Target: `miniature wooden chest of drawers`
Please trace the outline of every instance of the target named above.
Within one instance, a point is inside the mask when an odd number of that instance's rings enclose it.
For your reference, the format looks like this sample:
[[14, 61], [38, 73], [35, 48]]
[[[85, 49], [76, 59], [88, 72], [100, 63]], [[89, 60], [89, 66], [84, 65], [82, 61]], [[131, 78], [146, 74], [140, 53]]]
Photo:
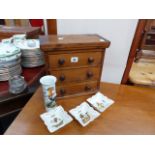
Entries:
[[45, 55], [46, 62], [47, 74], [51, 74], [57, 77], [57, 88], [56, 86], [58, 97], [62, 97], [66, 96], [83, 94], [94, 93], [99, 89], [99, 84], [101, 76], [102, 68], [104, 57], [105, 49], [110, 46], [110, 42], [104, 38], [103, 38], [98, 35], [63, 35], [59, 36], [55, 35], [51, 35], [47, 36], [40, 36], [41, 49], [44, 51]]

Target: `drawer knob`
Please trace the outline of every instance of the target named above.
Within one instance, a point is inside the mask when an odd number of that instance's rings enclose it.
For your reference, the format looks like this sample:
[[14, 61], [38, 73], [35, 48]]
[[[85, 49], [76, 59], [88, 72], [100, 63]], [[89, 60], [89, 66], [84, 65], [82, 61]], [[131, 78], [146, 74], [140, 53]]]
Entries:
[[61, 88], [60, 90], [60, 94], [61, 96], [65, 95], [66, 92], [64, 88]]
[[64, 81], [65, 79], [65, 75], [61, 75], [59, 79], [61, 80], [59, 81]]
[[86, 87], [85, 85], [85, 91], [90, 91], [91, 89], [91, 87], [87, 85]]
[[93, 77], [93, 73], [90, 71], [87, 72], [87, 77], [89, 78]]
[[94, 58], [93, 57], [89, 57], [88, 60], [89, 65], [90, 64], [94, 62]]
[[61, 58], [58, 60], [59, 65], [63, 65], [65, 63], [65, 59]]

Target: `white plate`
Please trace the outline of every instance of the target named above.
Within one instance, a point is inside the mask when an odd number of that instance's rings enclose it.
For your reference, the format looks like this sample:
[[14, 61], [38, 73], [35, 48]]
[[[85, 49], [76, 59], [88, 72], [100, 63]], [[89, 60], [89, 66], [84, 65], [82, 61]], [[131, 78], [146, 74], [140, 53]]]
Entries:
[[73, 120], [71, 116], [65, 111], [64, 110], [62, 106], [57, 106], [59, 107], [56, 107], [53, 109], [47, 112], [40, 115], [41, 119], [45, 122], [44, 123], [48, 129], [50, 133], [51, 132], [52, 133], [63, 127], [68, 124]]
[[15, 46], [20, 48], [22, 50], [26, 50], [39, 49], [40, 48], [40, 44], [39, 39], [28, 39], [24, 40], [19, 40], [14, 42], [14, 44]]
[[16, 40], [25, 40], [26, 38], [26, 34], [17, 34], [13, 35], [12, 39], [15, 41]]
[[75, 108], [70, 110], [69, 112], [80, 124], [84, 127], [94, 120], [95, 119], [101, 114], [95, 110], [91, 107], [90, 107], [88, 103], [84, 102], [83, 103]]
[[0, 56], [0, 63], [6, 63], [11, 61], [15, 61], [19, 59], [21, 57], [21, 53], [16, 54], [11, 56], [4, 57], [2, 59]]
[[97, 110], [100, 112], [103, 112], [104, 111], [114, 103], [114, 101], [103, 95], [103, 94], [99, 92], [98, 93], [97, 92], [95, 96], [94, 94], [91, 98], [88, 98], [87, 100], [90, 104], [92, 106]]
[[44, 53], [39, 49], [29, 49], [25, 50], [26, 49], [22, 50], [22, 66], [25, 67], [31, 68], [32, 67], [37, 67], [45, 64], [44, 55]]
[[10, 57], [18, 54], [21, 53], [20, 49], [12, 44], [6, 44], [0, 43], [0, 58]]
[[0, 41], [4, 44], [11, 44], [12, 42], [12, 38], [5, 38], [7, 39], [3, 39]]

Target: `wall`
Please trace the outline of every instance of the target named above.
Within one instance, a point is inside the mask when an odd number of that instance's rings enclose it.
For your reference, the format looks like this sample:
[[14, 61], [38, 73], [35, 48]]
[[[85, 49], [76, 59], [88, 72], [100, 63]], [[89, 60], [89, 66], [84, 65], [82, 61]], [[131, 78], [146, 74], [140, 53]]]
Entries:
[[135, 31], [138, 20], [134, 19], [123, 19], [119, 20], [113, 19], [110, 20], [106, 19], [61, 19], [57, 20], [58, 30], [58, 34], [80, 34], [97, 33], [111, 41], [111, 46], [107, 49], [103, 68], [101, 81], [116, 83], [120, 83], [123, 75], [131, 45], [132, 41]]

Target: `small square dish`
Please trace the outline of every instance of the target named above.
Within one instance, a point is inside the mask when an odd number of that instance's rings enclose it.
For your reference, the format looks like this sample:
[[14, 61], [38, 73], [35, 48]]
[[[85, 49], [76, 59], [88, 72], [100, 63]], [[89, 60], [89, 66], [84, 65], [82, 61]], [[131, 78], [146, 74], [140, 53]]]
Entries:
[[53, 109], [47, 112], [40, 115], [40, 116], [47, 128], [48, 128], [49, 132], [53, 133], [54, 132], [68, 124], [73, 120], [71, 116], [65, 111], [64, 110], [62, 106], [57, 106], [59, 107], [56, 107]]
[[88, 103], [84, 102], [83, 103], [75, 108], [70, 110], [69, 112], [80, 124], [84, 127], [86, 126], [100, 115], [100, 113], [95, 110], [91, 107], [90, 107]]
[[103, 95], [103, 94], [99, 92], [97, 93], [91, 97], [86, 100], [90, 103], [91, 107], [92, 106], [97, 110], [100, 112], [103, 112], [104, 111], [114, 103], [114, 101]]

